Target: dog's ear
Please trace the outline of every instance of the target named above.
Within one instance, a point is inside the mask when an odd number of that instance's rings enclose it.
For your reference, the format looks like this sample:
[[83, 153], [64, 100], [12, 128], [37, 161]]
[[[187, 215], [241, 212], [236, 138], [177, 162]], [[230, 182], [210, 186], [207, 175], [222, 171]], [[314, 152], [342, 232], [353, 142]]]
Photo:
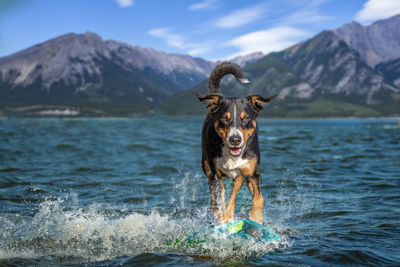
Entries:
[[259, 113], [263, 108], [263, 106], [270, 102], [273, 99], [278, 95], [276, 93], [268, 98], [265, 98], [259, 95], [251, 95], [247, 96], [247, 98], [250, 102], [250, 105], [253, 110], [257, 113]]
[[201, 102], [207, 104], [207, 109], [213, 113], [217, 111], [219, 109], [221, 98], [222, 100], [223, 96], [219, 94], [213, 94], [203, 95], [199, 94], [196, 92], [191, 92], [195, 95], [196, 95]]

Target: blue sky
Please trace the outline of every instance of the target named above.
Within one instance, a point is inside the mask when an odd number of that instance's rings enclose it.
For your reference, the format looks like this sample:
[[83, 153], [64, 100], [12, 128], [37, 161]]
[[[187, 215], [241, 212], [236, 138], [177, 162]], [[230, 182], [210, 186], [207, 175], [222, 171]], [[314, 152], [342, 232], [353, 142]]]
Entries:
[[206, 0], [42, 0], [0, 0], [0, 57], [11, 54], [47, 40], [69, 32], [82, 33], [89, 31], [97, 33], [105, 40], [112, 39], [134, 45], [149, 47], [169, 53], [187, 54], [212, 60], [230, 58], [234, 56], [259, 51], [266, 53], [273, 51], [279, 51], [297, 42], [305, 40], [326, 29], [332, 29], [355, 20], [363, 24], [367, 24], [400, 13], [400, 0], [268, 0], [264, 1]]

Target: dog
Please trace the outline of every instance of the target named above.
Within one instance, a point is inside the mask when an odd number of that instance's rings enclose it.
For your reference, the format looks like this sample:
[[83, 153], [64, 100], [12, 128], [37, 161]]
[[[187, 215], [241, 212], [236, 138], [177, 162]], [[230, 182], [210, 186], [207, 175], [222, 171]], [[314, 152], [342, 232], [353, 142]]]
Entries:
[[[207, 104], [208, 113], [203, 124], [201, 145], [202, 149], [202, 168], [208, 179], [210, 194], [210, 212], [214, 221], [220, 224], [233, 221], [237, 194], [245, 182], [252, 196], [252, 205], [250, 213], [250, 219], [259, 223], [262, 223], [262, 211], [264, 202], [260, 187], [261, 181], [260, 166], [260, 154], [258, 140], [258, 127], [256, 119], [263, 106], [275, 98], [276, 94], [266, 98], [259, 95], [252, 95], [242, 98], [226, 98], [221, 93], [220, 82], [223, 77], [228, 74], [234, 75], [236, 79], [243, 83], [249, 82], [239, 66], [229, 62], [222, 62], [215, 67], [210, 76], [208, 82], [209, 94], [203, 95], [193, 92], [201, 102]], [[233, 179], [232, 191], [226, 207], [224, 181], [227, 177]]]

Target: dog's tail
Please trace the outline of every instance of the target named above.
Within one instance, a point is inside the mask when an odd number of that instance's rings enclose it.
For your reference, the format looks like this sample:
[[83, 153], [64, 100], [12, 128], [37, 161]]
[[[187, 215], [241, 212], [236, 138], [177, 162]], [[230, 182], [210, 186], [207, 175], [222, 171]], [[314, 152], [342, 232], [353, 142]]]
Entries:
[[222, 62], [216, 66], [210, 75], [208, 82], [209, 93], [212, 94], [221, 94], [220, 83], [221, 80], [225, 75], [230, 74], [234, 75], [236, 79], [243, 83], [249, 83], [249, 82], [241, 68], [237, 65], [233, 63], [229, 62]]

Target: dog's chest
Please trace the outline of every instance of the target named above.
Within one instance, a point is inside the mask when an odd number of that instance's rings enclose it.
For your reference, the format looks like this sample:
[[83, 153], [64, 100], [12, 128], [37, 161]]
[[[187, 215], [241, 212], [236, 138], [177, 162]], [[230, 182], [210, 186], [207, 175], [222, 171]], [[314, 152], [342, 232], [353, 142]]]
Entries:
[[233, 157], [226, 156], [224, 157], [217, 158], [216, 162], [217, 168], [223, 172], [228, 178], [235, 178], [239, 176], [240, 176], [240, 170], [241, 168], [245, 168], [249, 166], [248, 161], [248, 160], [241, 157], [237, 158]]

